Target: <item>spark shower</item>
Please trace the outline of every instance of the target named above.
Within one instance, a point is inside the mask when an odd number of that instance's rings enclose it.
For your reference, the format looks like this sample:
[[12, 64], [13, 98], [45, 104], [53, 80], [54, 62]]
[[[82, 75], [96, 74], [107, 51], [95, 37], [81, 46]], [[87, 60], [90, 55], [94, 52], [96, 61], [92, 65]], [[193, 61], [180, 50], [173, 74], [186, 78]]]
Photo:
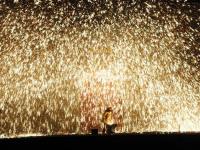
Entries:
[[21, 0], [7, 1], [3, 0], [0, 4], [0, 128], [0, 136], [7, 137], [35, 134], [42, 134], [46, 135], [55, 134], [84, 134], [89, 133], [91, 128], [102, 128], [101, 118], [104, 110], [109, 106], [113, 107], [118, 125], [117, 132], [132, 132], [157, 131], [168, 132], [181, 131], [200, 131], [200, 43], [200, 4], [195, 2], [171, 0], [167, 1], [152, 0], [148, 1], [130, 0], [82, 0], [78, 1], [62, 0], [48, 0], [44, 1], [36, 0], [25, 1]]

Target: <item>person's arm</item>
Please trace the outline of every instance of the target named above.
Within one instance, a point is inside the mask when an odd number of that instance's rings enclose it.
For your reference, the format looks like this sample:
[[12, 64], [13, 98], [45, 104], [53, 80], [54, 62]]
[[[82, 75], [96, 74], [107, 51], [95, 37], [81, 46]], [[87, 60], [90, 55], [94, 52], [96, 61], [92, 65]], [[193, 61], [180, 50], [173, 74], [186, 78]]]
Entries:
[[105, 112], [102, 117], [102, 122], [105, 123]]
[[106, 123], [106, 120], [108, 116], [108, 113], [106, 111], [103, 116], [103, 123]]

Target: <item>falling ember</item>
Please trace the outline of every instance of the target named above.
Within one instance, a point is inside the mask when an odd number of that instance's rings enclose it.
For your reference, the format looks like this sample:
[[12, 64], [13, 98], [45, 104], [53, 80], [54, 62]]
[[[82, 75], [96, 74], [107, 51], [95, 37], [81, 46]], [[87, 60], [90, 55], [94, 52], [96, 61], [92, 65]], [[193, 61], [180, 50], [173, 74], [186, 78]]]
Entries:
[[161, 131], [166, 132], [181, 131], [200, 131], [200, 57], [200, 27], [200, 3], [190, 3], [186, 0], [179, 2], [172, 0], [165, 2], [151, 0], [147, 2], [115, 0], [109, 1], [95, 1], [62, 2], [62, 0], [56, 2], [35, 0], [25, 5], [16, 0], [12, 3], [0, 2], [0, 129], [0, 137], [9, 137], [25, 135], [44, 134], [87, 134], [91, 128], [102, 128], [101, 118], [105, 108], [112, 105], [118, 125], [118, 132], [142, 132]]

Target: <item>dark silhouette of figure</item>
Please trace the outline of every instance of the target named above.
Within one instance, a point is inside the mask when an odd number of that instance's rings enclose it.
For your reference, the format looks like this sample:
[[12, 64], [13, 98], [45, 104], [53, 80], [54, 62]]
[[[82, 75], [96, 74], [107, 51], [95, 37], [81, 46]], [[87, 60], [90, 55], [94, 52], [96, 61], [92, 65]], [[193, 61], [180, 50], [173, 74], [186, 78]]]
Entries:
[[108, 107], [105, 111], [103, 115], [103, 120], [102, 120], [104, 124], [103, 131], [103, 133], [110, 134], [115, 133], [115, 129], [117, 126], [118, 125], [114, 123], [114, 119], [112, 107]]

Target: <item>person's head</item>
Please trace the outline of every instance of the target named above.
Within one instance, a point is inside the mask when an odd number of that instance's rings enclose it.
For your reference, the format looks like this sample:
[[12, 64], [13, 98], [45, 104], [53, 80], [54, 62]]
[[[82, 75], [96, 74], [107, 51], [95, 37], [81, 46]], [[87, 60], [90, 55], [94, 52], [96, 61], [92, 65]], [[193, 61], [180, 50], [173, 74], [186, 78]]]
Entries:
[[106, 111], [108, 111], [106, 112], [112, 111], [112, 107], [107, 107]]

